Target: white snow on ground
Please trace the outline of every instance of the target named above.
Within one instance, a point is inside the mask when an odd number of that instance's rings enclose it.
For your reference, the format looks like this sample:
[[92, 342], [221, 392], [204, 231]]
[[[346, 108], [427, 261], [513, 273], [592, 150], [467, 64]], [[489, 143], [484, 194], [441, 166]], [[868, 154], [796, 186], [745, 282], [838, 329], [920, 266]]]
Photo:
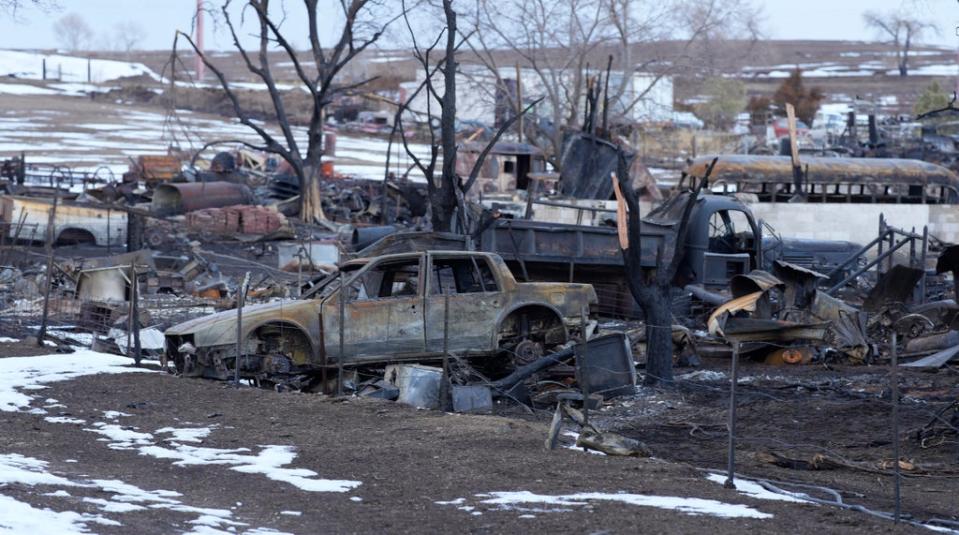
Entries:
[[0, 337], [0, 343], [15, 343], [19, 342], [19, 339], [7, 337]]
[[260, 446], [260, 451], [256, 454], [244, 453], [252, 451], [248, 448], [226, 449], [199, 447], [173, 443], [171, 448], [157, 445], [139, 447], [140, 453], [162, 459], [174, 460], [173, 464], [179, 466], [204, 465], [213, 464], [230, 466], [231, 470], [243, 473], [264, 475], [269, 479], [288, 483], [306, 491], [315, 492], [346, 492], [361, 485], [360, 481], [317, 479], [317, 472], [303, 468], [283, 468], [294, 460], [296, 456], [295, 450], [292, 446], [269, 445]]
[[[43, 79], [43, 60], [46, 59], [47, 79], [57, 79], [67, 82], [102, 82], [130, 76], [146, 75], [156, 79], [160, 79], [153, 71], [141, 63], [127, 62], [113, 60], [93, 59], [89, 60], [82, 57], [25, 51], [0, 50], [0, 76], [14, 76], [20, 78]], [[90, 80], [88, 80], [88, 64], [89, 68]]]
[[45, 421], [52, 423], [65, 424], [86, 424], [85, 420], [69, 417], [59, 417], [44, 417]]
[[[802, 493], [796, 493], [782, 494], [770, 491], [765, 488], [757, 482], [740, 478], [736, 478], [734, 482], [737, 491], [748, 496], [758, 499], [802, 503], [811, 503], [806, 495]], [[725, 474], [711, 473], [706, 476], [709, 481], [724, 484], [727, 478]]]
[[156, 434], [172, 434], [171, 438], [165, 440], [169, 442], [188, 442], [199, 443], [212, 432], [212, 427], [196, 428], [180, 428], [167, 427], [156, 430]]
[[102, 435], [99, 441], [106, 442], [109, 448], [119, 450], [137, 450], [140, 454], [162, 459], [174, 460], [173, 464], [179, 466], [212, 465], [224, 465], [237, 472], [263, 475], [272, 480], [288, 483], [303, 490], [313, 492], [346, 492], [361, 485], [360, 481], [321, 479], [316, 471], [303, 468], [285, 468], [296, 459], [295, 447], [279, 445], [261, 445], [259, 453], [253, 454], [249, 448], [225, 449], [194, 446], [181, 443], [186, 442], [197, 443], [210, 434], [212, 428], [177, 428], [167, 427], [156, 430], [155, 434], [169, 434], [173, 437], [166, 439], [163, 444], [158, 444], [153, 434], [139, 431], [134, 427], [102, 422], [96, 422], [83, 430]]
[[88, 347], [92, 345], [94, 339], [94, 335], [90, 333], [80, 332], [75, 332], [60, 330], [54, 330], [52, 329], [47, 331], [50, 336], [61, 339], [74, 344]]
[[80, 350], [71, 354], [56, 354], [27, 357], [13, 357], [0, 359], [0, 411], [10, 412], [19, 410], [29, 405], [33, 397], [23, 393], [19, 390], [36, 390], [45, 388], [45, 384], [67, 380], [86, 375], [140, 372], [151, 372], [147, 370], [133, 367], [129, 358], [86, 350]]
[[[209, 533], [225, 533], [224, 529], [248, 525], [234, 520], [232, 512], [226, 509], [196, 507], [185, 504], [179, 499], [180, 493], [168, 490], [146, 490], [119, 480], [96, 479], [86, 480], [72, 480], [49, 472], [45, 461], [16, 454], [0, 454], [0, 485], [43, 486], [67, 487], [77, 489], [89, 489], [110, 497], [82, 497], [83, 502], [93, 504], [104, 513], [120, 514], [149, 508], [169, 510], [196, 516], [189, 523], [202, 525], [210, 529]], [[120, 522], [103, 516], [69, 511], [59, 512], [48, 509], [39, 509], [10, 497], [0, 494], [0, 533], [26, 533], [32, 530], [38, 533], [89, 533], [89, 523], [122, 526]], [[70, 493], [60, 489], [54, 492], [42, 493], [45, 497], [72, 497]]]
[[104, 422], [95, 422], [92, 428], [84, 428], [84, 430], [96, 433], [106, 437], [97, 440], [107, 442], [110, 449], [125, 450], [129, 450], [141, 446], [153, 445], [153, 435], [149, 433], [144, 433], [136, 431], [128, 426], [123, 426], [115, 424], [108, 424]]
[[[476, 508], [483, 507], [489, 510], [513, 510], [526, 513], [533, 512], [568, 512], [580, 507], [587, 506], [592, 502], [617, 502], [630, 505], [671, 510], [690, 515], [705, 515], [723, 518], [746, 518], [765, 519], [774, 516], [745, 505], [727, 503], [709, 499], [685, 497], [663, 496], [623, 493], [586, 492], [562, 495], [546, 495], [525, 491], [512, 491], [477, 494]], [[441, 505], [455, 505], [459, 509], [476, 514], [472, 506], [464, 505], [466, 499], [460, 498], [449, 502], [434, 502]]]
[[[108, 111], [94, 123], [61, 121], [58, 117], [45, 115], [33, 110], [9, 110], [0, 113], [0, 158], [17, 155], [22, 151], [27, 151], [28, 163], [67, 164], [76, 171], [92, 171], [102, 165], [112, 170], [116, 178], [129, 166], [129, 157], [145, 154], [165, 154], [169, 146], [178, 146], [184, 149], [197, 149], [210, 139], [239, 139], [255, 143], [259, 140], [247, 127], [228, 119], [212, 119], [178, 110], [176, 119], [163, 113], [118, 108]], [[388, 145], [385, 139], [363, 137], [338, 132], [336, 143], [337, 155], [331, 158], [336, 172], [355, 177], [379, 180], [383, 178]], [[412, 163], [397, 138], [391, 147], [390, 170], [401, 177]], [[421, 158], [429, 158], [429, 146], [411, 143], [410, 148]], [[306, 142], [306, 128], [294, 127], [294, 133], [301, 146]], [[423, 181], [422, 174], [415, 168], [409, 175], [411, 180]], [[212, 156], [212, 150], [205, 156]]]
[[68, 535], [90, 533], [87, 524], [101, 520], [99, 516], [78, 513], [71, 511], [64, 511], [60, 512], [45, 508], [41, 509], [7, 496], [0, 494], [0, 533], [13, 535], [30, 533]]
[[25, 84], [18, 84], [0, 83], [0, 94], [25, 95], [54, 95], [58, 93], [58, 91]]

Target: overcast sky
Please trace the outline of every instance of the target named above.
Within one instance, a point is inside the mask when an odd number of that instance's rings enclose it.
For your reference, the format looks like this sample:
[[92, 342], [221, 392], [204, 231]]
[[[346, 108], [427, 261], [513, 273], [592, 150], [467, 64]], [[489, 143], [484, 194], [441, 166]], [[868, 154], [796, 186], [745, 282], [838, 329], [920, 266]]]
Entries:
[[[115, 25], [129, 21], [137, 22], [143, 28], [142, 49], [169, 49], [175, 29], [190, 30], [195, 0], [54, 0], [60, 9], [46, 12], [34, 8], [20, 9], [15, 20], [4, 14], [0, 14], [0, 48], [55, 48], [60, 45], [52, 26], [57, 19], [68, 13], [79, 12], [101, 35], [95, 41], [95, 46], [104, 43], [104, 38]], [[939, 35], [930, 36], [926, 42], [952, 47], [959, 46], [956, 28], [959, 24], [959, 2], [952, 0], [768, 0], [759, 2], [765, 14], [764, 31], [770, 38], [791, 39], [828, 39], [873, 40], [877, 36], [862, 24], [862, 13], [867, 10], [887, 10], [897, 8], [905, 3], [924, 18], [937, 22], [940, 27]], [[229, 36], [211, 31], [207, 38], [207, 48], [230, 48]], [[290, 20], [297, 19], [302, 1], [287, 0]], [[306, 44], [305, 35], [292, 40], [302, 46]], [[234, 4], [243, 4], [242, 0], [234, 0]]]

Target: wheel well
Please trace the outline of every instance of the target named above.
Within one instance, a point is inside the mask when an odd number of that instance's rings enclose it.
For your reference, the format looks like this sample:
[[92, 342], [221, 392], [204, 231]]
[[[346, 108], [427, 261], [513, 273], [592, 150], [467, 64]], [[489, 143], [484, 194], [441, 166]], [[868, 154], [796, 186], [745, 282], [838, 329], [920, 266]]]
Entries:
[[96, 244], [96, 238], [90, 231], [79, 228], [64, 228], [58, 234], [55, 243], [59, 245], [86, 244]]
[[256, 346], [256, 351], [260, 354], [282, 354], [290, 357], [295, 365], [308, 365], [312, 362], [313, 344], [311, 339], [303, 329], [294, 324], [286, 322], [269, 322], [256, 328], [250, 333], [249, 338]]
[[556, 311], [541, 305], [525, 305], [511, 311], [501, 322], [497, 330], [497, 345], [505, 339], [515, 338], [519, 339], [533, 335], [541, 335], [547, 344], [553, 344], [564, 343], [569, 337], [561, 317]]

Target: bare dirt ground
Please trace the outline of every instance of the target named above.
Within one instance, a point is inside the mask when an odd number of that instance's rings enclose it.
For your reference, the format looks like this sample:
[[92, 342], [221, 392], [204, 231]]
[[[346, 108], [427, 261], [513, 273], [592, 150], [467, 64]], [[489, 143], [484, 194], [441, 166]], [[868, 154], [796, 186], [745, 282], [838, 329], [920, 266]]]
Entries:
[[[851, 533], [897, 532], [915, 529], [836, 508], [756, 499], [707, 480], [705, 473], [691, 465], [717, 467], [723, 464], [712, 435], [723, 434], [713, 426], [705, 438], [676, 427], [667, 417], [659, 428], [640, 425], [633, 430], [653, 447], [654, 459], [613, 458], [565, 448], [545, 452], [546, 414], [522, 418], [455, 414], [418, 410], [395, 403], [356, 398], [336, 400], [313, 394], [280, 393], [250, 388], [234, 389], [220, 383], [179, 378], [159, 372], [91, 376], [52, 384], [35, 395], [34, 408], [51, 398], [63, 407], [49, 408], [46, 415], [17, 412], [1, 412], [0, 454], [19, 454], [48, 462], [47, 472], [73, 480], [119, 480], [146, 490], [161, 489], [182, 493], [178, 499], [189, 506], [230, 510], [239, 532], [256, 528], [295, 533], [577, 532], [604, 533], [666, 532], [685, 533], [707, 529], [712, 532]], [[362, 484], [348, 492], [307, 492], [288, 483], [211, 464], [179, 466], [136, 449], [116, 449], [90, 428], [112, 420], [130, 431], [153, 434], [161, 445], [161, 427], [213, 427], [197, 447], [234, 449], [274, 445], [293, 445], [297, 455], [289, 467], [311, 469], [324, 478], [358, 481]], [[36, 507], [103, 515], [121, 526], [94, 525], [96, 533], [171, 533], [195, 529], [196, 514], [153, 508], [127, 512], [106, 512], [85, 498], [110, 498], [98, 489], [68, 488], [71, 497], [47, 496], [58, 487], [10, 484], [0, 488], [0, 493]], [[526, 491], [549, 496], [600, 492], [700, 498], [748, 506], [773, 518], [726, 518], [599, 500], [584, 501], [582, 505], [529, 504], [509, 507], [483, 503], [482, 493]], [[797, 405], [791, 416], [771, 413], [747, 394], [742, 408], [744, 433], [756, 434], [760, 416], [780, 422], [808, 409]], [[626, 413], [645, 414], [637, 397], [631, 408], [623, 404], [595, 421], [624, 425]], [[907, 509], [932, 496], [954, 501], [955, 486], [949, 494], [923, 494], [919, 483], [906, 489]], [[831, 472], [823, 483], [847, 490], [846, 480], [856, 474]], [[0, 349], [5, 356], [31, 354], [19, 344], [3, 344]], [[872, 495], [888, 492], [888, 478], [873, 477]], [[84, 424], [50, 423], [45, 415], [83, 419]], [[719, 410], [721, 399], [692, 411], [705, 414]], [[102, 411], [120, 411], [129, 415], [108, 420]], [[652, 405], [665, 401], [661, 394], [646, 395]], [[747, 474], [763, 468], [744, 460]], [[678, 403], [688, 392], [669, 393]], [[832, 415], [853, 421], [855, 415]]]

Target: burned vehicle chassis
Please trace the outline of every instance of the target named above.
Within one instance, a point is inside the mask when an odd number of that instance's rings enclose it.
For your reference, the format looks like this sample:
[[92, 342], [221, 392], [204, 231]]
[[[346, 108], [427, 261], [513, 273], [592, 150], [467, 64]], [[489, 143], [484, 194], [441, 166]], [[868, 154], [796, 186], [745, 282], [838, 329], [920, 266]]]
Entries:
[[[239, 377], [281, 384], [316, 381], [337, 369], [400, 362], [439, 360], [446, 354], [464, 357], [490, 374], [507, 373], [514, 367], [528, 363], [570, 339], [585, 322], [597, 296], [590, 285], [561, 283], [517, 283], [502, 258], [494, 254], [453, 251], [433, 251], [355, 260], [342, 265], [341, 270], [318, 284], [300, 299], [243, 308]], [[166, 332], [166, 356], [182, 375], [226, 380], [233, 377], [237, 351], [237, 311], [229, 311], [177, 325]]]

